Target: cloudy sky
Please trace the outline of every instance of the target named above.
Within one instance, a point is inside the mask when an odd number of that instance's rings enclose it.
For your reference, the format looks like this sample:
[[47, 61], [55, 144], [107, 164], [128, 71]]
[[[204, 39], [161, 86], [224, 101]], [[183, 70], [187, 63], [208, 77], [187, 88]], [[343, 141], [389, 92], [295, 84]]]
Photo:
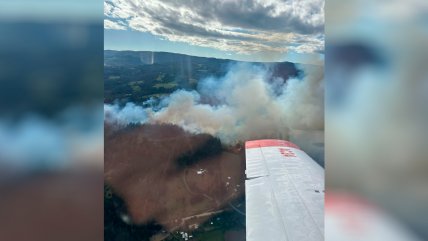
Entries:
[[270, 61], [291, 60], [297, 62], [304, 62], [312, 57], [322, 58], [324, 50], [324, 0], [189, 0], [105, 0], [104, 7], [105, 49], [120, 49], [163, 51], [183, 53], [194, 55], [256, 61]]

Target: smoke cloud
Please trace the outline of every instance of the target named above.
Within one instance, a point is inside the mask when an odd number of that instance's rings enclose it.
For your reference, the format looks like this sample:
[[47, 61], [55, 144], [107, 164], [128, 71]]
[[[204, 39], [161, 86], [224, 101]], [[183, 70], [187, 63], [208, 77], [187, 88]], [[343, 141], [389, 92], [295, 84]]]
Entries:
[[158, 105], [153, 108], [145, 108], [129, 102], [124, 106], [105, 104], [105, 119], [107, 123], [115, 123], [121, 125], [126, 125], [131, 123], [148, 124], [172, 124], [177, 125], [189, 132], [197, 134], [206, 133], [220, 138], [224, 144], [233, 144], [251, 139], [264, 138], [276, 138], [287, 139], [291, 130], [324, 130], [324, 109], [323, 68], [315, 66], [304, 66], [304, 77], [285, 79], [273, 77], [269, 67], [249, 64], [236, 64], [231, 66], [227, 74], [220, 78], [209, 77], [200, 81], [196, 91], [179, 90], [160, 100]]

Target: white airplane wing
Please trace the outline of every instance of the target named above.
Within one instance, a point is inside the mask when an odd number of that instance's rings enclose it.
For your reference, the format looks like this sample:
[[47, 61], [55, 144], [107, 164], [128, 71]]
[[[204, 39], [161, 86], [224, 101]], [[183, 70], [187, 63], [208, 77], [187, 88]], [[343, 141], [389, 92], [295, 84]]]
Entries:
[[293, 143], [280, 140], [256, 140], [254, 141], [247, 141], [245, 145], [246, 157], [246, 236], [246, 241], [317, 241], [324, 240], [324, 169]]

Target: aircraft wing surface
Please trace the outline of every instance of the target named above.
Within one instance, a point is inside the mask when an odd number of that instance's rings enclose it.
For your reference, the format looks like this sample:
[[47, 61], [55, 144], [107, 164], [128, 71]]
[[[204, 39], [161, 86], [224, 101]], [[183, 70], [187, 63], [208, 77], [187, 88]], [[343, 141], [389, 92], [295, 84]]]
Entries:
[[247, 141], [245, 145], [246, 161], [246, 233], [247, 241], [317, 241], [324, 240], [324, 169], [293, 143], [280, 140], [256, 140], [254, 141]]

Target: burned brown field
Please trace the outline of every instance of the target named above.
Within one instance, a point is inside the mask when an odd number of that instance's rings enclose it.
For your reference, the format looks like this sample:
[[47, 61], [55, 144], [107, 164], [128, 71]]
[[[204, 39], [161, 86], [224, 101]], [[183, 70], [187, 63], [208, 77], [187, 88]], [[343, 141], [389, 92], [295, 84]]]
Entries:
[[137, 224], [142, 224], [153, 221], [161, 225], [168, 231], [179, 230], [190, 230], [194, 229], [214, 215], [219, 213], [226, 209], [231, 209], [229, 203], [244, 195], [245, 164], [243, 149], [238, 147], [230, 148], [223, 147], [219, 140], [207, 134], [191, 134], [174, 125], [138, 125], [121, 128], [106, 124], [105, 129], [105, 183], [123, 200], [130, 223]]

